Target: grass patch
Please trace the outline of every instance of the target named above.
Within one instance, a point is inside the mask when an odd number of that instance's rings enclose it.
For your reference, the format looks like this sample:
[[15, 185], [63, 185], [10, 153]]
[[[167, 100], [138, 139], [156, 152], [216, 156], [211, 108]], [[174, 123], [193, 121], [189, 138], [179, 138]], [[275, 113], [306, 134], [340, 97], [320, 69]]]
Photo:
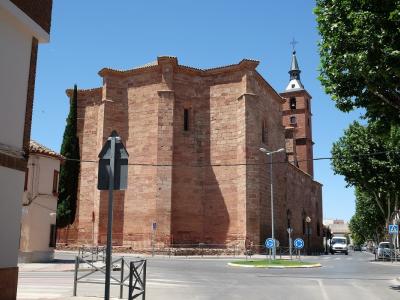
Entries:
[[246, 260], [234, 261], [231, 263], [238, 265], [245, 265], [259, 267], [279, 266], [286, 267], [292, 267], [310, 265], [315, 265], [315, 263], [305, 262], [306, 261], [290, 260], [281, 259], [271, 260], [263, 259], [259, 259], [257, 260]]

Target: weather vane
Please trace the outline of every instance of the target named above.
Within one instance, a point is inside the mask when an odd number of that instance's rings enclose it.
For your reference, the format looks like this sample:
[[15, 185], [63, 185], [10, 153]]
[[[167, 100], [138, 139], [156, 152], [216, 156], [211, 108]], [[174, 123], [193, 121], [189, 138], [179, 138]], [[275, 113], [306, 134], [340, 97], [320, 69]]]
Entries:
[[292, 45], [293, 52], [295, 52], [295, 47], [298, 42], [299, 44], [298, 40], [297, 42], [293, 36], [293, 40], [289, 43]]

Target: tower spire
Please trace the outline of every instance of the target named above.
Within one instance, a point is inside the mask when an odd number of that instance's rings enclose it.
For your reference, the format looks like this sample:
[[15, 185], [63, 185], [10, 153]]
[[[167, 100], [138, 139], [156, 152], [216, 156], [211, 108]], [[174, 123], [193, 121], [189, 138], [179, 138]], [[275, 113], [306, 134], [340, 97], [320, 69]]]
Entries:
[[292, 44], [293, 51], [292, 52], [292, 57], [290, 69], [289, 71], [290, 79], [289, 83], [285, 90], [286, 91], [304, 89], [304, 87], [300, 79], [300, 75], [301, 71], [298, 65], [298, 61], [297, 60], [295, 46], [298, 42], [293, 39], [293, 41], [289, 44]]

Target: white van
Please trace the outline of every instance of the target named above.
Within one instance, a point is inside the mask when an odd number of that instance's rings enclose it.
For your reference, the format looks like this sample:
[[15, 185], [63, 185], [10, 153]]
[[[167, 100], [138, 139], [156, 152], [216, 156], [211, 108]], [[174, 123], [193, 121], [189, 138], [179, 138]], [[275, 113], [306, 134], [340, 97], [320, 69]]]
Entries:
[[330, 248], [330, 252], [331, 254], [340, 253], [345, 253], [345, 255], [348, 255], [348, 250], [347, 239], [344, 237], [334, 237], [331, 239]]

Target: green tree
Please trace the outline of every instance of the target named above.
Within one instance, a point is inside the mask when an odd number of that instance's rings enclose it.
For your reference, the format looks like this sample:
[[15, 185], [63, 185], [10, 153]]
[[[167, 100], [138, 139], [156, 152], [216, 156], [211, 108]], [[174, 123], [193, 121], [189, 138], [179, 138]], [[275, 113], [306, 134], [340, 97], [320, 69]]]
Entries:
[[317, 0], [315, 11], [321, 40], [319, 46], [321, 60], [320, 73], [320, 79], [327, 93], [331, 95], [337, 106], [340, 110], [347, 112], [355, 108], [366, 108], [366, 117], [383, 120], [385, 125], [392, 122], [399, 123], [400, 101], [400, 0]]
[[79, 161], [80, 157], [79, 152], [79, 143], [77, 135], [77, 87], [75, 84], [72, 97], [70, 100], [70, 109], [65, 128], [61, 150], [61, 154], [65, 157], [68, 158], [61, 167], [60, 171], [59, 190], [59, 195], [57, 209], [57, 226], [61, 228], [65, 227], [74, 222], [75, 217], [77, 197], [78, 181], [80, 169], [80, 165]]
[[400, 187], [400, 155], [400, 131], [398, 126], [392, 126], [388, 133], [382, 133], [380, 122], [371, 122], [366, 127], [355, 121], [345, 132], [344, 136], [340, 138], [338, 142], [334, 143], [332, 150], [332, 164], [335, 174], [339, 174], [344, 176], [346, 181], [349, 186], [354, 186], [361, 191], [368, 194], [374, 199], [380, 215], [388, 224], [393, 209], [398, 209], [398, 191]]
[[356, 189], [356, 207], [354, 216], [351, 218], [349, 226], [350, 228], [352, 238], [355, 244], [361, 245], [368, 240], [372, 240], [377, 241], [383, 237], [384, 233], [385, 224], [385, 220], [376, 202], [373, 197], [363, 192], [359, 190], [361, 189]]

